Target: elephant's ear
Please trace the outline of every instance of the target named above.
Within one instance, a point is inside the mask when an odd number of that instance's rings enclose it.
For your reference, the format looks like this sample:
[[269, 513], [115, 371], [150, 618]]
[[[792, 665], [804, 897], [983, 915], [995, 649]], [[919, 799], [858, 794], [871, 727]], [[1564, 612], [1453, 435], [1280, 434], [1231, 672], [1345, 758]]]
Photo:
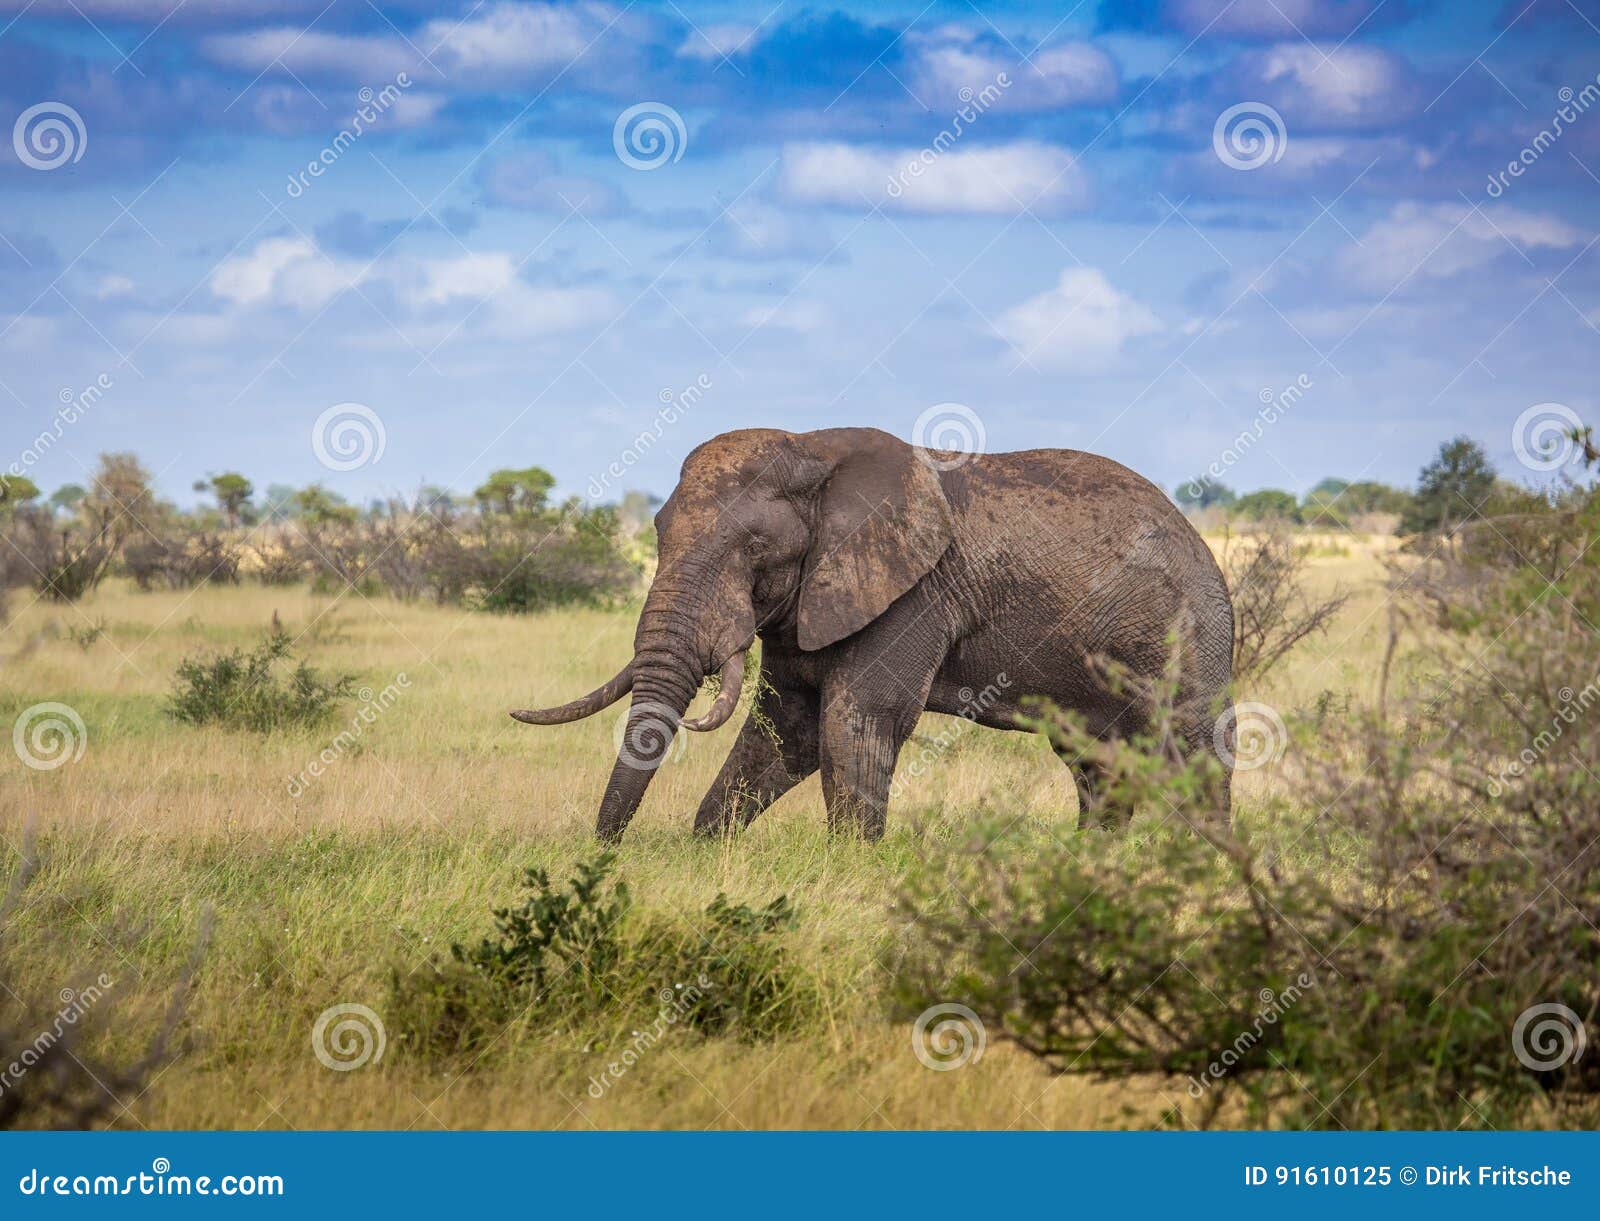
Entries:
[[862, 629], [934, 568], [952, 541], [950, 510], [935, 470], [907, 443], [877, 429], [853, 428], [824, 430], [795, 438], [811, 457], [821, 462], [822, 479], [818, 487], [815, 533], [806, 559], [798, 608], [798, 643], [803, 650], [820, 649]]

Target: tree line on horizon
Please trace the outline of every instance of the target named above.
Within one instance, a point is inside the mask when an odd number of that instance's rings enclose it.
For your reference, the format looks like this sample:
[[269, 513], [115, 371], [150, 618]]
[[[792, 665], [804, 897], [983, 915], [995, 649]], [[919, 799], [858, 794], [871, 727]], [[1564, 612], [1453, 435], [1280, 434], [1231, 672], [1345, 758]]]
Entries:
[[1472, 520], [1530, 511], [1548, 502], [1549, 494], [1521, 486], [1500, 476], [1480, 443], [1464, 435], [1443, 442], [1435, 456], [1420, 470], [1415, 488], [1407, 489], [1372, 480], [1350, 481], [1334, 477], [1324, 478], [1301, 497], [1280, 488], [1266, 488], [1240, 494], [1218, 480], [1205, 476], [1181, 484], [1174, 494], [1174, 501], [1190, 515], [1210, 514], [1248, 523], [1281, 523], [1317, 529], [1347, 530], [1374, 519], [1389, 518], [1402, 536], [1447, 531]]
[[[466, 496], [427, 483], [410, 497], [393, 496], [357, 506], [318, 482], [299, 489], [274, 482], [259, 495], [250, 478], [232, 469], [210, 474], [192, 485], [208, 499], [187, 510], [157, 496], [146, 469], [132, 453], [107, 453], [85, 485], [65, 484], [46, 497], [26, 475], [0, 475], [0, 595], [27, 586], [54, 600], [74, 601], [117, 572], [145, 589], [237, 582], [247, 577], [276, 585], [308, 579], [331, 589], [348, 585], [399, 597], [514, 611], [607, 601], [635, 590], [654, 557], [653, 514], [659, 498], [630, 490], [614, 504], [587, 505], [578, 497], [552, 503], [556, 478], [543, 467], [501, 468]], [[1205, 519], [1335, 530], [1393, 528], [1404, 536], [1448, 532], [1475, 519], [1535, 511], [1566, 494], [1562, 486], [1537, 492], [1500, 477], [1480, 443], [1461, 435], [1444, 442], [1409, 490], [1378, 482], [1325, 478], [1302, 497], [1274, 487], [1241, 494], [1207, 476], [1180, 485], [1173, 500], [1188, 513]]]

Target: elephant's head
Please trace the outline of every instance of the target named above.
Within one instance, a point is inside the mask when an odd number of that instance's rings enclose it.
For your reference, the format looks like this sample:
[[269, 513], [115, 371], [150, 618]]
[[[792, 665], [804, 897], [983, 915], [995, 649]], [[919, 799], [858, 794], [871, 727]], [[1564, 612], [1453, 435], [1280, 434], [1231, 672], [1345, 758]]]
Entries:
[[746, 653], [759, 630], [808, 650], [821, 650], [863, 629], [932, 569], [951, 542], [950, 513], [935, 469], [910, 445], [876, 429], [833, 429], [804, 434], [754, 428], [723, 434], [693, 450], [683, 465], [679, 484], [657, 514], [659, 566], [638, 623], [633, 657], [611, 680], [582, 698], [556, 708], [510, 714], [529, 724], [557, 724], [592, 715], [632, 692], [624, 743], [602, 801], [597, 830], [604, 839], [620, 838], [698, 688], [709, 674], [722, 672], [722, 689], [705, 716], [681, 722], [691, 730], [715, 730], [731, 716], [739, 697]]

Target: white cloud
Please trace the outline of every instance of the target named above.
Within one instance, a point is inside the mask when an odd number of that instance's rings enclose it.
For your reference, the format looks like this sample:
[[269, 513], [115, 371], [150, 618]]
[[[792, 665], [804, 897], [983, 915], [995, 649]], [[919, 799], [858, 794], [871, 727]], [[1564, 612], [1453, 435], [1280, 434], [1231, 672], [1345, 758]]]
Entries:
[[761, 305], [749, 307], [740, 317], [740, 324], [753, 330], [770, 329], [788, 330], [798, 334], [810, 334], [824, 329], [831, 320], [827, 310], [818, 303], [789, 301], [776, 305]]
[[586, 3], [572, 5], [500, 3], [478, 10], [466, 20], [434, 19], [423, 27], [419, 44], [425, 47], [438, 45], [448, 64], [467, 70], [484, 71], [498, 75], [516, 75], [532, 68], [569, 64], [578, 58], [616, 17], [616, 11], [609, 5]]
[[97, 299], [106, 300], [129, 295], [134, 291], [135, 286], [134, 281], [125, 275], [115, 274], [108, 274], [101, 279], [93, 291]]
[[1362, 25], [1386, 0], [1208, 0], [1167, 0], [1163, 7], [1168, 19], [1188, 33], [1226, 36], [1293, 38], [1308, 36], [1346, 35]]
[[[288, 306], [309, 313], [321, 308], [340, 292], [362, 282], [386, 289], [400, 309], [390, 321], [412, 344], [424, 346], [474, 338], [530, 338], [586, 326], [613, 318], [617, 307], [612, 295], [602, 289], [531, 285], [519, 277], [517, 259], [509, 252], [487, 251], [442, 258], [386, 258], [375, 266], [330, 258], [308, 239], [276, 236], [263, 241], [247, 253], [223, 261], [211, 276], [211, 287], [217, 296], [237, 307]], [[191, 320], [190, 326], [201, 326], [204, 320]], [[232, 320], [216, 319], [218, 328]]]
[[249, 253], [232, 256], [218, 265], [211, 275], [210, 286], [216, 295], [240, 306], [284, 305], [304, 311], [318, 310], [332, 298], [365, 278], [362, 265], [331, 259], [308, 240], [297, 237], [276, 237], [263, 240]]
[[[1119, 75], [1106, 53], [1089, 43], [1067, 42], [1044, 49], [1031, 56], [1031, 65], [976, 40], [969, 29], [947, 26], [915, 42], [912, 91], [937, 112], [944, 108], [952, 112], [991, 85], [999, 87], [1001, 99], [996, 105], [1013, 110], [1041, 110], [1109, 102], [1117, 96]], [[1009, 84], [997, 86], [1002, 74]]]
[[738, 201], [727, 211], [711, 237], [711, 248], [717, 253], [741, 259], [764, 258], [799, 258], [846, 257], [830, 234], [814, 214], [798, 214], [774, 207], [757, 199], [746, 198]]
[[999, 333], [1037, 367], [1073, 372], [1095, 371], [1114, 364], [1127, 341], [1163, 330], [1160, 320], [1143, 304], [1116, 289], [1099, 270], [1092, 268], [1068, 268], [1062, 272], [1055, 287], [1003, 312], [995, 324]]
[[276, 71], [362, 81], [375, 87], [405, 70], [418, 80], [439, 79], [429, 61], [448, 78], [460, 76], [516, 81], [573, 64], [619, 19], [617, 10], [599, 2], [568, 5], [504, 2], [478, 8], [462, 21], [445, 18], [430, 19], [409, 36], [329, 33], [287, 26], [207, 37], [201, 49], [215, 61], [256, 72]]
[[344, 77], [373, 77], [381, 82], [392, 80], [402, 71], [415, 72], [420, 61], [418, 55], [398, 39], [392, 37], [327, 33], [295, 27], [271, 27], [252, 31], [209, 36], [202, 41], [202, 51], [216, 62], [253, 72], [264, 72], [273, 69], [299, 74]]
[[675, 53], [680, 58], [721, 62], [722, 58], [749, 51], [753, 43], [758, 27], [740, 23], [717, 23], [701, 26], [687, 34]]
[[482, 299], [505, 290], [516, 279], [516, 267], [510, 255], [503, 253], [481, 253], [449, 258], [422, 260], [415, 265], [414, 274], [405, 276], [401, 291], [415, 304], [423, 306], [444, 304], [459, 298]]
[[880, 203], [891, 209], [927, 213], [1013, 214], [1027, 208], [1037, 212], [1058, 212], [1083, 206], [1088, 196], [1084, 178], [1067, 148], [1028, 140], [1008, 144], [968, 148], [952, 144], [942, 152], [931, 149], [887, 149], [838, 143], [808, 143], [785, 146], [778, 189], [792, 201], [860, 207]]
[[1503, 206], [1474, 210], [1464, 205], [1403, 203], [1363, 234], [1359, 245], [1349, 247], [1340, 257], [1340, 266], [1353, 279], [1365, 287], [1387, 291], [1406, 280], [1443, 279], [1474, 270], [1516, 250], [1567, 249], [1582, 244], [1583, 236], [1576, 228], [1559, 218]]
[[1290, 126], [1290, 143], [1294, 142], [1296, 124], [1323, 129], [1354, 129], [1391, 126], [1418, 110], [1422, 92], [1408, 64], [1396, 54], [1369, 45], [1317, 46], [1301, 41], [1273, 46], [1241, 56], [1229, 69], [1227, 89], [1249, 100], [1265, 100], [1280, 111]]

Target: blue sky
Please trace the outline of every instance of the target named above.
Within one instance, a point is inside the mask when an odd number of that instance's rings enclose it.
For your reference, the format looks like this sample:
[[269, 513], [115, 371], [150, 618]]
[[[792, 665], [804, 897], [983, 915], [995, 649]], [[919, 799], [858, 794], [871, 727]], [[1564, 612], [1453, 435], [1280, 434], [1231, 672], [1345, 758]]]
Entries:
[[[1600, 349], [1600, 99], [1600, 1], [1140, 0], [1136, 3], [722, 4], [369, 3], [365, 0], [0, 0], [0, 234], [0, 467], [48, 431], [61, 435], [26, 471], [43, 487], [83, 479], [100, 450], [135, 449], [179, 501], [205, 472], [238, 468], [258, 484], [322, 482], [355, 500], [435, 482], [467, 491], [495, 466], [545, 465], [566, 491], [670, 488], [689, 448], [728, 427], [874, 425], [911, 439], [938, 404], [989, 450], [1065, 445], [1109, 454], [1170, 488], [1219, 460], [1231, 486], [1306, 489], [1326, 475], [1409, 482], [1443, 437], [1467, 431], [1514, 477], [1513, 424], [1533, 404], [1555, 403], [1593, 422]], [[315, 423], [338, 403], [361, 403], [383, 426], [382, 456], [342, 471], [319, 461]], [[659, 166], [617, 119], [641, 104], [666, 143]], [[690, 386], [700, 387], [647, 447], [633, 443]], [[104, 394], [64, 426], [60, 406], [98, 381]], [[1263, 404], [1296, 383], [1306, 389], [1264, 423]]]

